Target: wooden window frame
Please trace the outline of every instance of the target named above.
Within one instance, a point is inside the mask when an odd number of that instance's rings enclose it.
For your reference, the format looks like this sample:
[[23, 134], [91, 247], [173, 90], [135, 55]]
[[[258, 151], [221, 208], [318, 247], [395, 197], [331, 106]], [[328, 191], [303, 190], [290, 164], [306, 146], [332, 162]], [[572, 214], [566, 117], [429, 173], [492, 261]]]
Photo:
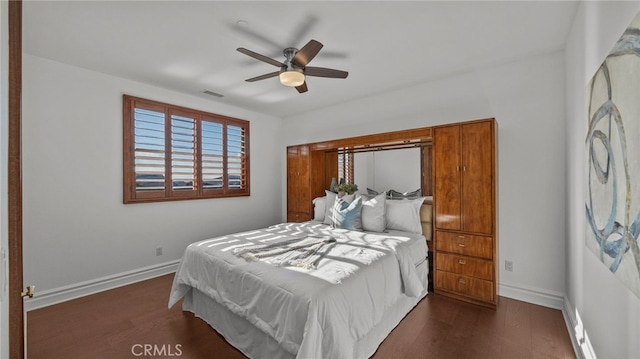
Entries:
[[[124, 204], [183, 200], [250, 196], [250, 154], [249, 147], [250, 139], [249, 134], [250, 122], [248, 121], [173, 105], [132, 96], [124, 94], [123, 99], [123, 199]], [[164, 190], [159, 190], [138, 191], [136, 187], [135, 146], [135, 108], [140, 108], [164, 114]], [[194, 119], [194, 174], [193, 189], [185, 190], [175, 190], [173, 182], [171, 120], [173, 115], [189, 117]], [[210, 189], [205, 189], [203, 185], [202, 160], [202, 122], [222, 124], [222, 188]], [[241, 172], [245, 174], [240, 176], [240, 188], [234, 188], [230, 185], [228, 153], [229, 147], [228, 140], [230, 127], [234, 128], [239, 127], [244, 134], [244, 149], [240, 161]]]

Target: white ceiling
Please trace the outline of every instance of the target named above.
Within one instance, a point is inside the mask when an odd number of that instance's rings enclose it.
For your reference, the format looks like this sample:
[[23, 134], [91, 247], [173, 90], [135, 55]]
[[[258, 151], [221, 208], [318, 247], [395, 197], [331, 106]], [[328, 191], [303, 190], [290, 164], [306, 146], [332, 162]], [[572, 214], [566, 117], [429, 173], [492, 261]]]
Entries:
[[[578, 4], [574, 1], [491, 2], [487, 1], [454, 2], [416, 1], [412, 2], [382, 1], [325, 2], [315, 1], [283, 2], [261, 1], [252, 2], [190, 1], [40, 1], [26, 0], [23, 6], [23, 51], [29, 54], [202, 97], [283, 118], [319, 108], [410, 86], [463, 72], [562, 49]], [[348, 71], [348, 79], [307, 78], [308, 92], [300, 95], [295, 89], [282, 86], [276, 77], [249, 84], [246, 79], [279, 69], [237, 52], [235, 48], [244, 47], [283, 62], [282, 49], [290, 46], [300, 48], [311, 38], [323, 43], [324, 47], [308, 66], [328, 67]], [[204, 89], [223, 94], [223, 99], [203, 94]]]

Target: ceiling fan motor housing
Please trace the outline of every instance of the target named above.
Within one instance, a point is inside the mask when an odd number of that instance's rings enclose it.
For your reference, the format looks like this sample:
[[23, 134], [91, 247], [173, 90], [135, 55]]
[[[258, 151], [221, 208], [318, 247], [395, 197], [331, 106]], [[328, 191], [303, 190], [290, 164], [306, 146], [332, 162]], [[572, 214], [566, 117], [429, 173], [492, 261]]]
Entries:
[[285, 65], [281, 67], [281, 71], [289, 71], [293, 70], [298, 69], [301, 71], [301, 68], [294, 65], [293, 63], [293, 59], [299, 50], [296, 48], [292, 47], [288, 47], [283, 50], [283, 55], [284, 55], [286, 59], [283, 64]]

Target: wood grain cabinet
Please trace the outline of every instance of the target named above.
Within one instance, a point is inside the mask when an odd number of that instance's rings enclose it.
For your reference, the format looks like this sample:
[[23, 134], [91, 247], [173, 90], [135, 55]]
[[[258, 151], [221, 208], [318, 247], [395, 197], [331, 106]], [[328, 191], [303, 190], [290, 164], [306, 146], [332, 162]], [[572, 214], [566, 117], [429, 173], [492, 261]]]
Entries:
[[311, 159], [309, 145], [301, 145], [297, 146], [291, 146], [287, 147], [287, 222], [301, 222], [311, 220], [313, 216], [311, 192], [310, 191], [310, 175]]
[[433, 141], [435, 262], [434, 289], [438, 293], [486, 306], [495, 308], [497, 304], [497, 168], [496, 160], [497, 150], [497, 124], [494, 119], [488, 119], [457, 124], [435, 127]]

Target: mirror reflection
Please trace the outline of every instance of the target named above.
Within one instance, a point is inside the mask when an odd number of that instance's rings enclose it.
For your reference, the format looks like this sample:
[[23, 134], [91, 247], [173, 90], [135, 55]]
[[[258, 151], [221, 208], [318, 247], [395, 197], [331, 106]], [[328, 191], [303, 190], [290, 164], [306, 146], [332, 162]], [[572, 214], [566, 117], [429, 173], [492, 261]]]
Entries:
[[378, 192], [393, 190], [400, 192], [412, 192], [421, 188], [421, 149], [417, 147], [407, 148], [388, 150], [378, 150], [367, 152], [358, 152], [353, 154], [353, 180], [358, 186], [358, 193], [367, 194], [367, 188], [372, 189]]

